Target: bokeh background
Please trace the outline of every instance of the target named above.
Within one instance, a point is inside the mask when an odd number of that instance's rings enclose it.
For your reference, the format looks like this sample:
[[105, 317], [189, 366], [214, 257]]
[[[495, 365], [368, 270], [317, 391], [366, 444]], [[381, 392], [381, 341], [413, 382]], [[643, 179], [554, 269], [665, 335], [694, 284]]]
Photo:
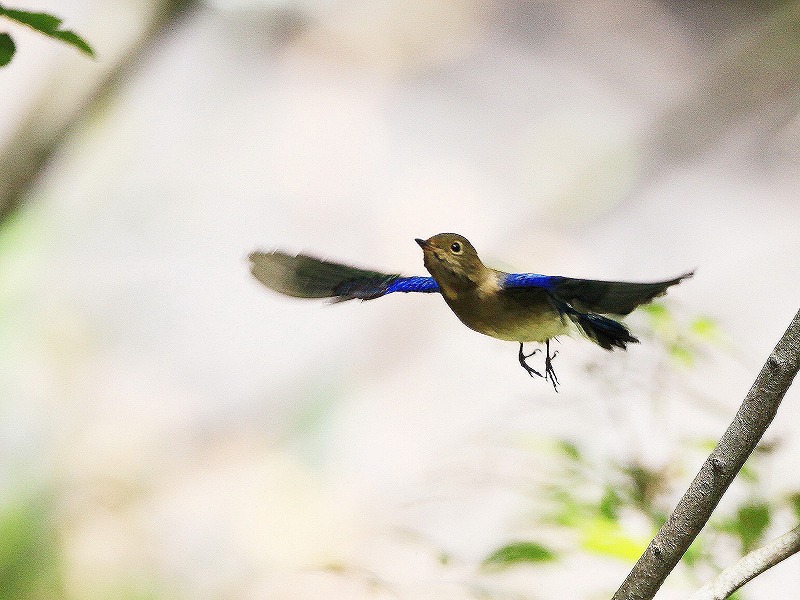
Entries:
[[[52, 11], [95, 46], [96, 60], [10, 23], [19, 53], [0, 74], [0, 580], [0, 598], [138, 599], [608, 598], [729, 422], [760, 366], [798, 308], [800, 281], [800, 5], [795, 2], [638, 2], [271, 0], [182, 1], [18, 0], [20, 9]], [[507, 270], [651, 281], [698, 269], [657, 308], [627, 319], [643, 343], [614, 355], [579, 340], [561, 340], [557, 362], [561, 393], [519, 369], [515, 346], [464, 329], [436, 295], [394, 295], [378, 301], [331, 306], [279, 297], [251, 280], [245, 256], [254, 248], [297, 250], [388, 272], [425, 274], [415, 239], [444, 231], [464, 233], [489, 264]], [[792, 528], [798, 519], [800, 395], [791, 389], [759, 455], [719, 508], [721, 516], [658, 597], [683, 598], [750, 546]], [[795, 557], [747, 586], [743, 599], [777, 598], [800, 588], [800, 564]]]

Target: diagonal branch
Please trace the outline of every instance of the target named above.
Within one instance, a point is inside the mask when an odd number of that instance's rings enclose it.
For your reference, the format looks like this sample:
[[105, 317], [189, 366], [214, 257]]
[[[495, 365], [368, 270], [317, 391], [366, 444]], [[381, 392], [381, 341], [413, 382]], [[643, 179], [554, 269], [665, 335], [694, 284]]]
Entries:
[[770, 355], [744, 400], [732, 422], [706, 461], [671, 515], [647, 548], [614, 596], [612, 600], [648, 600], [652, 598], [708, 520], [719, 501], [761, 438], [774, 417], [783, 397], [800, 367], [800, 311], [798, 311], [788, 328]]
[[56, 80], [43, 89], [38, 100], [34, 102], [18, 127], [0, 146], [0, 226], [23, 201], [25, 194], [32, 186], [50, 158], [73, 132], [76, 124], [95, 107], [101, 104], [116, 90], [119, 83], [151, 52], [162, 37], [174, 29], [177, 20], [185, 15], [198, 4], [198, 0], [157, 0], [152, 6], [139, 33], [113, 62], [108, 58], [97, 61], [103, 73], [95, 78], [86, 74], [86, 81], [79, 80], [80, 88], [76, 90], [73, 75], [69, 93], [65, 90], [63, 81]]
[[724, 600], [750, 580], [792, 555], [800, 551], [800, 524], [797, 527], [765, 545], [749, 553], [733, 565], [723, 570], [713, 582], [699, 590], [688, 599], [691, 600]]

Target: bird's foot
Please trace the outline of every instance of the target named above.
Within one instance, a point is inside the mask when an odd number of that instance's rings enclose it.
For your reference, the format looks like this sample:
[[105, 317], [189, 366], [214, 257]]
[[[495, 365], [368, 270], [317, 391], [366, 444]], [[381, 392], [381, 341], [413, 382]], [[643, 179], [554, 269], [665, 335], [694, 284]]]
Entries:
[[531, 377], [535, 376], [544, 377], [540, 372], [534, 369], [527, 364], [526, 359], [534, 355], [540, 351], [540, 349], [536, 349], [528, 355], [524, 354], [523, 349], [523, 344], [520, 342], [520, 346], [518, 358], [520, 364]]
[[549, 340], [547, 340], [546, 343], [545, 372], [545, 380], [549, 378], [556, 392], [558, 392], [558, 387], [559, 381], [552, 365], [552, 361], [557, 355], [559, 351], [555, 351], [550, 355]]

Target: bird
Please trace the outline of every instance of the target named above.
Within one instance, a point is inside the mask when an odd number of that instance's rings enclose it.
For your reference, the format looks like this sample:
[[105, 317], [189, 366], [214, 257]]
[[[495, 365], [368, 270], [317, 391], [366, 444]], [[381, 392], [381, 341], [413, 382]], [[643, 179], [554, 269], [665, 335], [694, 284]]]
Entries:
[[[638, 307], [666, 293], [667, 289], [695, 274], [690, 271], [671, 279], [648, 283], [596, 280], [532, 273], [509, 273], [486, 266], [471, 243], [464, 236], [454, 233], [440, 233], [426, 239], [414, 239], [423, 251], [423, 264], [431, 276], [405, 276], [359, 268], [302, 254], [291, 254], [279, 250], [252, 252], [249, 256], [251, 272], [257, 280], [272, 290], [288, 296], [303, 298], [329, 299], [334, 303], [358, 299], [364, 301], [395, 293], [438, 293], [461, 322], [472, 330], [502, 340], [519, 343], [518, 361], [528, 375], [550, 381], [557, 392], [559, 383], [552, 362], [558, 352], [550, 353], [550, 342], [561, 335], [582, 336], [606, 350], [626, 349], [628, 344], [640, 342], [617, 317], [626, 316]], [[541, 349], [525, 354], [524, 342], [545, 343], [544, 374], [526, 362]]]

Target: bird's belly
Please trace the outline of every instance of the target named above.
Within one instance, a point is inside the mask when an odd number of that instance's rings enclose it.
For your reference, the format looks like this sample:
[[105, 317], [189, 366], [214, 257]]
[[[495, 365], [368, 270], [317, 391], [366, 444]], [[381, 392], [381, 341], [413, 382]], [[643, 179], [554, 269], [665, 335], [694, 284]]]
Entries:
[[569, 334], [573, 328], [572, 322], [549, 305], [538, 307], [522, 307], [502, 305], [498, 303], [476, 301], [474, 302], [448, 302], [454, 312], [465, 325], [476, 331], [501, 340], [523, 342], [543, 342], [556, 336]]
[[572, 328], [570, 322], [562, 319], [561, 315], [554, 314], [538, 318], [530, 318], [516, 321], [512, 324], [505, 324], [501, 326], [487, 326], [477, 331], [502, 340], [524, 342], [543, 342], [556, 336], [569, 334]]

